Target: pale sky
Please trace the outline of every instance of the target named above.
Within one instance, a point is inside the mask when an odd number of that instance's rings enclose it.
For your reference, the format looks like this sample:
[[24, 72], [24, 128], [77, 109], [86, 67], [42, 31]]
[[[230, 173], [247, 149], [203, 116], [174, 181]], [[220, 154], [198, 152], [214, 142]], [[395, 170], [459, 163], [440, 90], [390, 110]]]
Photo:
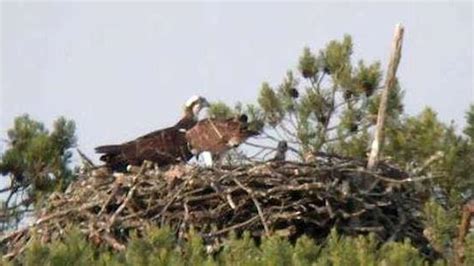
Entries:
[[403, 53], [398, 75], [406, 95], [404, 101], [408, 114], [416, 114], [426, 106], [434, 107], [443, 121], [455, 120], [458, 125], [464, 124], [464, 114], [469, 104], [474, 102], [473, 81], [473, 4], [468, 2], [444, 3], [338, 3], [328, 4], [321, 2], [299, 4], [281, 3], [195, 3], [191, 4], [62, 2], [43, 3], [1, 2], [1, 43], [0, 138], [5, 138], [7, 129], [11, 127], [14, 117], [26, 113], [50, 126], [54, 119], [62, 115], [76, 121], [80, 148], [94, 159], [93, 147], [103, 144], [120, 143], [156, 129], [173, 124], [179, 117], [185, 100], [194, 94], [200, 94], [212, 101], [222, 100], [230, 104], [239, 101], [246, 103], [255, 101], [261, 82], [267, 81], [274, 85], [280, 83], [287, 69], [295, 69], [303, 47], [308, 46], [316, 52], [332, 39], [341, 39], [345, 33], [351, 34], [354, 42], [354, 59], [381, 60], [385, 68], [389, 55], [394, 27], [399, 22], [405, 26]]

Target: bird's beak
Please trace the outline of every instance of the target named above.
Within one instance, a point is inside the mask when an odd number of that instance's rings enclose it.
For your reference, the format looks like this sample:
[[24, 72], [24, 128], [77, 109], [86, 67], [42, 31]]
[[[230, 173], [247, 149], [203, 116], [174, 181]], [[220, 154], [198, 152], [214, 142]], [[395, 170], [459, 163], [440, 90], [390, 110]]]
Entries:
[[227, 142], [227, 146], [233, 148], [235, 148], [239, 146], [240, 144], [240, 139], [235, 137], [233, 137]]
[[207, 100], [203, 100], [201, 104], [202, 108], [209, 108], [211, 106], [209, 102]]

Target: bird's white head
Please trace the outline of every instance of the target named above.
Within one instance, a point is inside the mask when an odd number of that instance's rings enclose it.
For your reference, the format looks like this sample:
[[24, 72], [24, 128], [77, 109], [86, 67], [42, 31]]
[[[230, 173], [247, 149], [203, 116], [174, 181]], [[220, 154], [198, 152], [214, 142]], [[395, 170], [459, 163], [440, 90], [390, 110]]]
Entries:
[[194, 95], [188, 99], [185, 104], [185, 108], [192, 111], [193, 115], [197, 118], [199, 114], [202, 109], [210, 106], [210, 105], [206, 98], [205, 98], [201, 96]]

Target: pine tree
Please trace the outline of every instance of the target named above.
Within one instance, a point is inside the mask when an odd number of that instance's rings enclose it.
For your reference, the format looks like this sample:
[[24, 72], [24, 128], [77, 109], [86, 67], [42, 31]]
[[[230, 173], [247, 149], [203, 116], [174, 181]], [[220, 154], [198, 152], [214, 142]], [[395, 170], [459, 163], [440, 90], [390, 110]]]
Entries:
[[[361, 59], [356, 65], [352, 61], [353, 46], [351, 37], [347, 35], [340, 41], [335, 40], [330, 42], [318, 52], [314, 52], [308, 47], [304, 48], [299, 61], [298, 72], [288, 71], [281, 84], [273, 86], [266, 82], [262, 84], [257, 101], [258, 105], [248, 105], [243, 108], [240, 103], [233, 113], [246, 112], [259, 130], [263, 128], [262, 140], [267, 140], [269, 148], [276, 148], [278, 141], [284, 140], [290, 144], [294, 157], [304, 160], [308, 154], [313, 154], [319, 152], [327, 152], [359, 157], [365, 157], [370, 139], [370, 130], [375, 124], [379, 98], [378, 93], [380, 86], [382, 71], [379, 62], [367, 63]], [[402, 93], [398, 84], [390, 96], [389, 107], [390, 119], [397, 121], [403, 110], [401, 102]], [[210, 111], [217, 116], [231, 109], [220, 104]]]
[[[15, 119], [13, 128], [7, 132], [9, 148], [0, 156], [0, 170], [1, 178], [8, 178], [10, 181], [10, 186], [1, 191], [9, 193], [1, 209], [5, 216], [10, 218], [4, 222], [4, 227], [18, 222], [26, 211], [31, 210], [31, 207], [37, 205], [43, 197], [54, 191], [63, 191], [67, 186], [75, 177], [68, 165], [72, 155], [70, 149], [76, 145], [75, 128], [75, 123], [62, 117], [58, 119], [54, 122], [52, 131], [48, 131], [43, 124], [32, 119], [26, 114]], [[21, 194], [21, 199], [15, 202], [11, 200]]]

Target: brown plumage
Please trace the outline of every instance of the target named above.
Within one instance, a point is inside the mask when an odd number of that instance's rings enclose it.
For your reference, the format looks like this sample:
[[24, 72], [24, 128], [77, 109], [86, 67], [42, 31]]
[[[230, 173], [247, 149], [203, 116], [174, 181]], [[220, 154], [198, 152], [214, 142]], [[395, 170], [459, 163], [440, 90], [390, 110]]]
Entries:
[[104, 153], [99, 159], [105, 162], [108, 167], [115, 171], [125, 171], [128, 165], [141, 165], [145, 159], [161, 166], [188, 161], [193, 155], [188, 148], [186, 137], [186, 130], [190, 129], [196, 124], [197, 117], [200, 111], [204, 107], [209, 105], [205, 98], [193, 96], [186, 104], [184, 115], [174, 126], [152, 132], [133, 140], [117, 145], [112, 145], [100, 146], [95, 149], [97, 153]]
[[160, 166], [167, 165], [189, 160], [192, 156], [191, 152], [187, 148], [187, 144], [185, 136], [185, 132], [180, 131], [178, 127], [171, 127], [155, 131], [131, 141], [118, 145], [108, 145], [95, 148], [97, 153], [106, 153], [99, 158], [115, 171], [124, 171], [128, 165], [141, 165], [145, 159], [146, 160], [156, 163]]
[[191, 129], [186, 132], [186, 137], [193, 154], [198, 154], [202, 152], [207, 151], [214, 155], [219, 154], [239, 145], [251, 136], [259, 134], [259, 133], [248, 129], [247, 118], [244, 114], [238, 118], [224, 119], [204, 119], [200, 121]]

